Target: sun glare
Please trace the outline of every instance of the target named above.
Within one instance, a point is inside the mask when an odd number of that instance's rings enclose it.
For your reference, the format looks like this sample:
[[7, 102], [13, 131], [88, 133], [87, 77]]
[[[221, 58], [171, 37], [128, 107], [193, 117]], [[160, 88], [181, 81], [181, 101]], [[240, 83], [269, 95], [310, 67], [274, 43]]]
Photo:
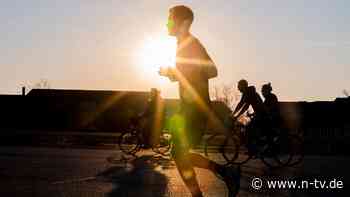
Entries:
[[139, 53], [139, 67], [144, 73], [144, 74], [153, 76], [158, 73], [159, 68], [162, 67], [175, 66], [176, 46], [176, 40], [168, 36], [160, 36], [158, 37], [150, 37], [145, 40], [141, 49]]

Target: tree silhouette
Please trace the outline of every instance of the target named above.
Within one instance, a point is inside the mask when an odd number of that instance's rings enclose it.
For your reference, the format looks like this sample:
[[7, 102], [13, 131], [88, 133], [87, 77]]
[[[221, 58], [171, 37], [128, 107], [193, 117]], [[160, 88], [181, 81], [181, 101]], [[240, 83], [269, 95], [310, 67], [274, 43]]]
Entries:
[[[241, 95], [234, 85], [226, 85], [228, 84], [220, 86], [215, 86], [211, 91], [211, 97], [213, 100], [222, 102], [225, 104], [233, 111], [236, 106], [240, 100]], [[247, 124], [250, 120], [250, 118], [245, 114], [243, 114], [239, 119], [240, 122], [244, 124]], [[252, 113], [253, 111], [251, 107], [248, 109], [248, 113]]]
[[24, 82], [20, 84], [20, 88], [24, 87], [26, 88], [26, 92], [28, 92], [32, 89], [51, 89], [51, 84], [49, 80], [43, 78], [38, 81], [34, 83], [30, 82]]
[[32, 88], [33, 89], [50, 89], [51, 87], [49, 80], [45, 79], [40, 79], [40, 81], [36, 82]]
[[228, 106], [231, 110], [235, 107], [236, 104], [239, 100], [240, 96], [239, 92], [235, 89], [233, 85], [223, 85], [221, 86], [215, 86], [211, 91], [211, 96], [213, 100], [222, 102]]

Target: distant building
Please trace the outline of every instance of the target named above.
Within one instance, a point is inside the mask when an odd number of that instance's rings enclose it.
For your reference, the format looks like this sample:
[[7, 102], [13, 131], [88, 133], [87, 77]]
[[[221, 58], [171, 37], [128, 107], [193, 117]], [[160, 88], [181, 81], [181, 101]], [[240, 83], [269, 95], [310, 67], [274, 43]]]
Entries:
[[348, 152], [348, 149], [350, 137], [350, 116], [348, 115], [350, 111], [350, 97], [345, 98], [338, 98], [333, 101], [300, 102], [291, 102], [287, 103], [281, 102], [281, 112], [287, 126], [289, 128], [294, 132], [304, 137], [307, 152], [311, 154], [317, 153], [328, 154], [344, 154]]
[[134, 116], [139, 113], [144, 109], [151, 92], [121, 91], [86, 90], [69, 90], [47, 89], [34, 89], [26, 95], [26, 97], [31, 105], [27, 107], [38, 120], [37, 121], [33, 120], [36, 127], [43, 121], [47, 122], [47, 126], [55, 128], [86, 129], [101, 130], [110, 131], [114, 131], [119, 128], [122, 129], [126, 127], [131, 116]]
[[[115, 91], [93, 90], [76, 90], [54, 89], [32, 89], [29, 93], [24, 96], [16, 95], [0, 95], [0, 103], [2, 103], [1, 123], [0, 127], [10, 128], [64, 130], [93, 130], [100, 131], [119, 132], [123, 131], [126, 127], [130, 118], [143, 112], [147, 106], [151, 92], [131, 91]], [[221, 120], [231, 112], [229, 108], [224, 103], [212, 101], [213, 113]], [[162, 99], [165, 107], [165, 115], [169, 117], [178, 110], [179, 104], [178, 99]]]

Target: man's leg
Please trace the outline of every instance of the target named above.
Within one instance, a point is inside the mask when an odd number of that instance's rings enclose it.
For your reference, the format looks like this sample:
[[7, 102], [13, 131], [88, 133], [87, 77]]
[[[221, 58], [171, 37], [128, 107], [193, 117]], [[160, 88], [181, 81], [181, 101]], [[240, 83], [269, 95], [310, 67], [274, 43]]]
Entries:
[[194, 170], [188, 152], [188, 148], [187, 150], [182, 147], [178, 144], [174, 146], [173, 153], [173, 157], [176, 164], [176, 166], [181, 177], [187, 187], [190, 191], [193, 197], [202, 197], [202, 193], [200, 190], [200, 188], [196, 178], [196, 175]]
[[[206, 158], [199, 154], [189, 152], [187, 155], [189, 159], [192, 164], [192, 166], [207, 169], [213, 172], [214, 174], [219, 176], [225, 183], [229, 192], [229, 197], [235, 197], [240, 189], [240, 175], [241, 173], [239, 165], [227, 167], [219, 164], [211, 160]], [[202, 138], [204, 129], [203, 126], [206, 122], [205, 118], [200, 119], [193, 119], [190, 125], [191, 137], [190, 136], [191, 142], [191, 146], [199, 145]]]
[[223, 171], [225, 167], [224, 166], [217, 163], [207, 158], [206, 158], [199, 154], [193, 153], [189, 153], [188, 156], [193, 166], [205, 169], [207, 169], [213, 172], [214, 173], [222, 172]]
[[191, 153], [188, 154], [188, 155], [193, 166], [210, 170], [211, 171], [216, 175], [219, 175], [225, 183], [229, 192], [229, 197], [235, 197], [237, 194], [240, 188], [240, 182], [241, 170], [239, 165], [234, 166], [226, 167], [206, 158], [199, 154]]
[[187, 133], [186, 122], [188, 121], [183, 110], [181, 114], [175, 114], [170, 120], [171, 124], [170, 129], [172, 133], [173, 143], [173, 147], [171, 151], [172, 156], [174, 160], [178, 171], [182, 179], [187, 187], [190, 191], [193, 197], [202, 197], [202, 194], [200, 190], [199, 185], [197, 181], [195, 172], [193, 168], [192, 163], [188, 155], [190, 146], [189, 143], [189, 139]]
[[[189, 137], [191, 146], [194, 147], [200, 144], [204, 134], [203, 134], [206, 129], [207, 118], [205, 114], [199, 110], [196, 110], [192, 116], [191, 122], [187, 126], [188, 131], [191, 131], [191, 135]], [[209, 159], [202, 156], [202, 155], [190, 152], [189, 151], [188, 156], [193, 166], [210, 170], [211, 171], [216, 174], [218, 174], [216, 173], [222, 174], [225, 168], [224, 166], [217, 163]]]

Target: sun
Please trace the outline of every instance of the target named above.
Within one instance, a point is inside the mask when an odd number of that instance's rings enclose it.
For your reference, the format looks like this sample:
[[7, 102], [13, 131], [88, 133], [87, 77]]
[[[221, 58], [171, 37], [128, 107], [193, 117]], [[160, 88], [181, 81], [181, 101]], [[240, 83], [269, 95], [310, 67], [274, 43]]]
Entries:
[[149, 37], [145, 39], [143, 44], [140, 49], [139, 56], [138, 66], [144, 74], [153, 76], [158, 73], [160, 67], [175, 66], [176, 48], [176, 40], [168, 36], [158, 36], [156, 37]]

